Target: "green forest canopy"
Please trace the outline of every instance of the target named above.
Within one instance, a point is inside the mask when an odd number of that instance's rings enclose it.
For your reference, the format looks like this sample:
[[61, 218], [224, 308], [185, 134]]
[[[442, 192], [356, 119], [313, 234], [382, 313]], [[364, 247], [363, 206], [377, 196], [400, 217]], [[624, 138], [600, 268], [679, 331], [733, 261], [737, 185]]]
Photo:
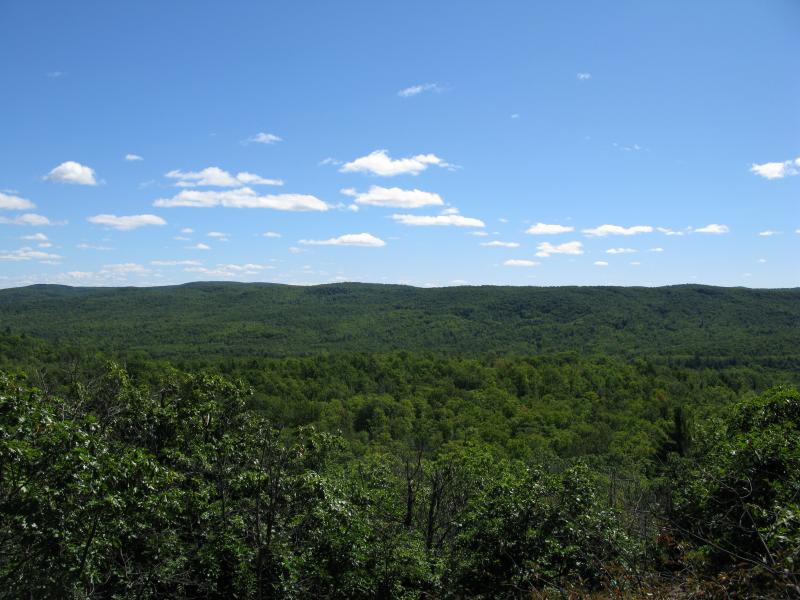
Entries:
[[38, 285], [0, 291], [0, 324], [14, 332], [116, 352], [144, 352], [149, 356], [183, 360], [194, 357], [233, 356], [279, 356], [329, 352], [383, 352], [401, 350], [478, 356], [490, 353], [526, 355], [567, 351], [622, 356], [719, 356], [782, 357], [797, 355], [800, 339], [800, 289], [764, 290], [689, 285], [654, 288], [592, 287], [456, 287], [428, 289], [394, 285], [338, 284], [302, 287], [272, 284], [204, 283], [148, 288], [73, 288], [64, 286]]
[[33, 286], [0, 293], [0, 597], [151, 598], [300, 598], [619, 597], [788, 598], [800, 593], [800, 412], [798, 343], [799, 290], [754, 290], [683, 286], [664, 288], [415, 288], [353, 284], [308, 287], [202, 283], [175, 287], [98, 289]]

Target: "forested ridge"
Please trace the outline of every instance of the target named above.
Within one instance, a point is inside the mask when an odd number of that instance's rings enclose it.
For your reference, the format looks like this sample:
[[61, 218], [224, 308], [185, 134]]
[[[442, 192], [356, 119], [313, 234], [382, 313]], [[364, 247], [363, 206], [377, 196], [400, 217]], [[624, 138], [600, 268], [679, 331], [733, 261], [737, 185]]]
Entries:
[[150, 356], [177, 359], [218, 356], [278, 356], [328, 352], [430, 351], [444, 354], [480, 356], [488, 352], [523, 355], [569, 351], [585, 354], [635, 355], [774, 356], [796, 355], [800, 336], [800, 289], [762, 290], [691, 285], [654, 288], [597, 287], [457, 287], [428, 289], [394, 285], [358, 284], [303, 286], [206, 282], [153, 288], [74, 288], [63, 286], [39, 285], [0, 291], [0, 324], [13, 330], [52, 340], [83, 344], [107, 351], [144, 352]]
[[[800, 596], [800, 419], [797, 290], [752, 290], [682, 286], [667, 288], [463, 288], [428, 290], [391, 286], [336, 285], [311, 288], [229, 284], [196, 284], [152, 289], [80, 289], [40, 286], [0, 292], [0, 598], [792, 598]], [[282, 332], [269, 344], [254, 334], [272, 329]]]

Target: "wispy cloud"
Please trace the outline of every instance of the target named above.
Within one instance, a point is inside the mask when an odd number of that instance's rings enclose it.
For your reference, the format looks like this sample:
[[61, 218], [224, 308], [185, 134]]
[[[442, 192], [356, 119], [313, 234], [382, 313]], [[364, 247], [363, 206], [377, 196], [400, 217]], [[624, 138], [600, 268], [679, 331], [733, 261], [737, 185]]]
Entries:
[[[657, 227], [656, 230], [661, 233], [668, 236], [683, 236], [685, 231], [675, 230], [669, 228], [661, 227]], [[689, 230], [692, 228], [688, 228]]]
[[156, 199], [152, 205], [159, 207], [184, 207], [207, 208], [218, 206], [232, 208], [266, 208], [285, 211], [325, 211], [330, 208], [326, 203], [312, 195], [294, 194], [275, 194], [259, 195], [252, 189], [246, 187], [235, 190], [223, 191], [207, 191], [185, 190], [170, 198]]
[[398, 91], [398, 95], [402, 97], [411, 97], [416, 96], [425, 92], [442, 92], [445, 88], [437, 83], [425, 83], [411, 86]]
[[536, 256], [541, 257], [548, 257], [554, 254], [580, 255], [584, 252], [582, 244], [580, 241], [573, 241], [555, 245], [548, 242], [538, 243]]
[[76, 248], [83, 250], [112, 251], [114, 248], [107, 246], [99, 245], [84, 243], [80, 243], [76, 245]]
[[584, 229], [581, 231], [586, 235], [592, 237], [604, 237], [610, 235], [620, 235], [627, 236], [652, 232], [655, 228], [645, 225], [639, 225], [627, 227], [616, 225], [605, 224], [594, 228]]
[[47, 217], [33, 213], [27, 213], [11, 218], [0, 216], [0, 224], [16, 225], [45, 226], [53, 224]]
[[31, 201], [27, 199], [14, 195], [0, 192], [0, 210], [29, 210], [35, 208], [35, 204]]
[[576, 76], [579, 81], [586, 81], [590, 80], [592, 76], [591, 73], [585, 72], [581, 72], [576, 74]]
[[179, 187], [196, 187], [200, 186], [213, 187], [229, 187], [234, 188], [249, 185], [266, 185], [281, 186], [284, 182], [279, 179], [268, 179], [252, 173], [240, 172], [234, 175], [216, 166], [211, 166], [196, 172], [189, 171], [173, 170], [166, 173], [165, 177], [177, 180], [175, 185]]
[[264, 132], [260, 132], [247, 139], [248, 142], [264, 144], [274, 144], [283, 141], [283, 139], [275, 134]]
[[397, 222], [407, 225], [416, 226], [441, 226], [472, 227], [481, 228], [485, 227], [485, 223], [479, 219], [467, 217], [457, 214], [446, 214], [434, 216], [428, 216], [404, 214], [395, 214], [390, 217]]
[[620, 247], [618, 248], [610, 248], [606, 250], [606, 253], [611, 254], [617, 254], [634, 253], [638, 251], [632, 248]]
[[388, 188], [377, 186], [371, 186], [368, 192], [358, 192], [352, 188], [342, 189], [341, 193], [354, 198], [357, 204], [410, 209], [434, 205], [442, 205], [444, 202], [439, 194], [413, 189], [409, 190], [396, 187]]
[[593, 266], [606, 267], [610, 264], [606, 261], [596, 261], [593, 264], [595, 265]]
[[730, 232], [728, 226], [721, 224], [710, 224], [701, 228], [693, 229], [693, 233], [718, 234], [725, 234]]
[[202, 265], [202, 261], [192, 260], [154, 260], [149, 263], [155, 266], [197, 266]]
[[139, 155], [130, 153], [125, 155], [125, 160], [131, 162], [142, 161], [143, 157]]
[[533, 235], [553, 235], [566, 233], [574, 231], [575, 228], [571, 226], [566, 226], [558, 224], [547, 224], [539, 222], [527, 229], [525, 233]]
[[48, 253], [36, 250], [26, 246], [13, 251], [0, 251], [0, 261], [29, 261], [33, 260], [40, 261], [59, 261], [62, 257], [56, 254]]
[[368, 233], [359, 233], [357, 234], [346, 234], [333, 238], [322, 240], [317, 240], [305, 239], [299, 240], [299, 244], [310, 245], [323, 245], [346, 246], [369, 247], [381, 247], [387, 244], [381, 239]]
[[775, 230], [765, 230], [758, 233], [758, 235], [762, 237], [770, 237], [772, 236], [781, 234], [782, 232]]
[[490, 247], [518, 248], [521, 244], [514, 242], [508, 242], [498, 241], [493, 241], [480, 243], [481, 246]]
[[146, 226], [162, 226], [168, 224], [165, 220], [158, 216], [150, 214], [146, 214], [122, 216], [118, 216], [111, 214], [100, 214], [86, 218], [90, 223], [113, 228], [118, 230], [125, 231], [131, 230]]
[[540, 265], [539, 262], [523, 259], [508, 259], [503, 264], [504, 266], [515, 267], [534, 267]]
[[48, 241], [47, 235], [43, 233], [34, 233], [36, 234], [25, 235], [21, 236], [20, 239], [30, 241], [38, 241], [43, 242]]
[[392, 159], [386, 150], [381, 149], [374, 151], [367, 155], [355, 159], [342, 165], [339, 172], [363, 172], [375, 175], [388, 177], [405, 174], [416, 175], [425, 170], [431, 165], [448, 168], [454, 167], [434, 154], [421, 154], [410, 157], [398, 159]]
[[220, 264], [213, 268], [208, 268], [200, 266], [189, 266], [183, 270], [191, 273], [198, 273], [206, 276], [228, 278], [250, 275], [259, 275], [263, 270], [275, 268], [273, 266], [254, 263], [247, 263], [245, 264]]

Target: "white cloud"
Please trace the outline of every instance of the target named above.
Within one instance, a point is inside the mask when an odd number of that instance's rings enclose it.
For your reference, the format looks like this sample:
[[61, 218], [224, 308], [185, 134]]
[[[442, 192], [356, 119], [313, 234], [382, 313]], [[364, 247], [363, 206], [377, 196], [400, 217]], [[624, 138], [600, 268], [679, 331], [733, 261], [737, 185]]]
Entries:
[[118, 216], [111, 214], [99, 214], [86, 219], [91, 223], [109, 227], [119, 230], [126, 231], [145, 226], [161, 226], [166, 225], [166, 221], [160, 217], [151, 214], [147, 214], [123, 216]]
[[186, 172], [179, 170], [173, 170], [166, 173], [165, 177], [179, 180], [176, 184], [181, 187], [206, 186], [229, 187], [239, 187], [243, 184], [228, 172], [223, 170], [218, 167], [208, 167], [196, 172]]
[[623, 151], [641, 151], [646, 149], [638, 144], [626, 145], [620, 144], [614, 141], [612, 144], [613, 147]]
[[343, 189], [341, 193], [353, 197], [357, 204], [410, 209], [433, 205], [440, 205], [444, 203], [439, 194], [423, 191], [417, 189], [407, 190], [396, 187], [388, 188], [372, 185], [368, 192], [358, 192], [351, 188]]
[[113, 248], [106, 246], [89, 244], [85, 243], [80, 243], [75, 246], [80, 249], [88, 249], [93, 250], [108, 251], [113, 250]]
[[0, 260], [5, 261], [27, 261], [31, 260], [46, 261], [59, 261], [62, 257], [58, 255], [35, 250], [29, 247], [23, 247], [17, 250], [11, 251], [0, 252]]
[[219, 206], [234, 208], [268, 208], [287, 211], [325, 211], [330, 208], [326, 203], [312, 195], [292, 194], [275, 194], [259, 195], [252, 189], [246, 187], [237, 190], [221, 191], [207, 191], [185, 190], [170, 198], [155, 200], [153, 205], [157, 207], [187, 207], [206, 208]]
[[557, 224], [547, 224], [539, 222], [527, 229], [525, 233], [533, 235], [550, 235], [566, 233], [574, 231], [574, 227], [570, 226], [565, 226]]
[[154, 260], [149, 263], [155, 266], [198, 266], [202, 264], [200, 261], [192, 260]]
[[264, 178], [258, 175], [246, 172], [241, 172], [236, 175], [236, 179], [241, 183], [245, 185], [267, 185], [280, 186], [284, 185], [284, 181], [279, 179], [272, 179]]
[[281, 238], [282, 236], [281, 234], [276, 232], [269, 231], [262, 234], [261, 233], [262, 237], [271, 238]]
[[512, 119], [518, 119], [520, 115], [518, 113], [514, 113], [510, 115], [511, 120]]
[[29, 200], [18, 196], [0, 192], [0, 210], [27, 210], [35, 208], [35, 204]]
[[346, 234], [338, 237], [325, 240], [300, 240], [298, 243], [308, 245], [329, 245], [348, 246], [371, 247], [377, 247], [386, 246], [384, 241], [368, 233], [361, 233], [357, 234]]
[[468, 235], [480, 237], [486, 237], [490, 235], [487, 232], [483, 231], [471, 231], [467, 233], [469, 234]]
[[515, 242], [508, 242], [498, 241], [482, 242], [480, 246], [491, 247], [519, 248], [520, 244]]
[[631, 248], [620, 247], [618, 248], [610, 248], [606, 250], [606, 253], [611, 254], [617, 254], [634, 253], [638, 250]]
[[682, 231], [674, 230], [670, 228], [658, 227], [657, 226], [656, 230], [668, 236], [683, 236], [684, 232]]
[[595, 261], [593, 264], [596, 266], [602, 267], [606, 267], [610, 264], [606, 261]]
[[647, 250], [649, 252], [663, 252], [664, 250], [663, 248], [659, 247], [655, 247]]
[[800, 174], [800, 157], [793, 160], [788, 160], [781, 162], [772, 162], [760, 164], [752, 164], [750, 170], [751, 172], [769, 180], [776, 179], [780, 179], [789, 176], [794, 176]]
[[640, 266], [641, 264], [641, 262], [637, 261], [633, 261], [629, 263], [629, 264], [633, 266]]
[[725, 234], [729, 232], [728, 226], [719, 224], [709, 224], [704, 227], [692, 230], [696, 233], [721, 234]]
[[365, 172], [380, 176], [394, 176], [404, 174], [416, 175], [425, 170], [431, 165], [443, 167], [453, 167], [434, 154], [421, 154], [406, 158], [392, 159], [388, 154], [387, 150], [377, 150], [367, 155], [346, 163], [340, 168], [340, 172]]
[[227, 234], [220, 232], [215, 231], [211, 231], [207, 233], [207, 236], [213, 238], [217, 239], [220, 241], [225, 242], [229, 241], [228, 234]]
[[48, 241], [48, 237], [43, 233], [36, 233], [34, 234], [21, 236], [20, 239], [24, 240], [35, 241]]
[[189, 249], [206, 251], [211, 249], [211, 247], [203, 243], [198, 243], [195, 245], [187, 248]]
[[485, 227], [485, 223], [479, 219], [466, 217], [458, 214], [447, 214], [435, 216], [425, 216], [405, 214], [395, 214], [390, 217], [396, 221], [405, 225], [420, 226], [445, 226], [468, 227]]
[[97, 184], [95, 171], [91, 168], [74, 161], [67, 161], [62, 163], [50, 171], [43, 179], [59, 183], [61, 183], [96, 186]]
[[232, 264], [221, 264], [214, 268], [208, 268], [200, 266], [191, 266], [184, 269], [185, 272], [194, 273], [199, 273], [207, 276], [214, 277], [231, 278], [244, 275], [258, 275], [263, 269], [271, 269], [275, 267], [249, 263], [244, 265]]
[[124, 276], [128, 274], [136, 274], [141, 275], [149, 273], [151, 271], [142, 265], [135, 263], [119, 263], [115, 264], [104, 265], [100, 272], [100, 273], [105, 275]]
[[193, 234], [194, 232], [195, 231], [191, 228], [187, 228], [182, 228], [180, 232], [187, 235], [189, 234]]
[[283, 141], [281, 137], [271, 133], [260, 132], [250, 137], [247, 141], [256, 143], [267, 144], [272, 144]]
[[608, 235], [622, 235], [627, 236], [644, 233], [649, 233], [653, 231], [653, 227], [644, 225], [638, 225], [625, 228], [624, 226], [605, 224], [594, 228], [584, 229], [582, 231], [585, 235], [595, 237], [604, 237]]
[[52, 224], [48, 218], [34, 213], [26, 213], [13, 218], [3, 217], [0, 216], [0, 224], [20, 225], [41, 226], [51, 225]]
[[444, 88], [436, 83], [426, 83], [412, 86], [403, 89], [398, 92], [398, 95], [402, 97], [410, 97], [418, 95], [424, 92], [441, 92]]
[[125, 159], [127, 161], [132, 161], [130, 162], [137, 161], [142, 161], [143, 159], [144, 158], [139, 155], [135, 154], [128, 153], [130, 154], [126, 154]]
[[763, 264], [767, 262], [767, 260], [763, 258], [761, 258], [757, 260], [758, 263]]
[[537, 266], [541, 263], [534, 261], [522, 259], [509, 259], [504, 262], [503, 265], [513, 267], [532, 267]]
[[281, 186], [284, 182], [278, 179], [268, 179], [252, 173], [242, 172], [234, 175], [216, 166], [211, 166], [196, 172], [176, 170], [169, 171], [164, 177], [178, 180], [175, 185], [179, 187], [196, 187], [200, 186], [219, 187], [241, 187], [247, 185], [270, 185]]
[[270, 269], [274, 269], [275, 267], [271, 265], [265, 265], [253, 263], [249, 263], [245, 264], [221, 264], [217, 266], [227, 270], [233, 271], [246, 272], [250, 271], [251, 272], [265, 270]]
[[590, 73], [586, 72], [577, 73], [576, 78], [580, 81], [586, 81], [590, 79], [592, 77]]
[[583, 249], [581, 241], [573, 241], [564, 243], [558, 245], [554, 245], [549, 242], [538, 243], [536, 256], [543, 257], [548, 257], [554, 254], [579, 255], [583, 254]]
[[758, 235], [762, 237], [768, 237], [780, 234], [781, 233], [780, 231], [772, 230], [765, 230], [758, 233]]

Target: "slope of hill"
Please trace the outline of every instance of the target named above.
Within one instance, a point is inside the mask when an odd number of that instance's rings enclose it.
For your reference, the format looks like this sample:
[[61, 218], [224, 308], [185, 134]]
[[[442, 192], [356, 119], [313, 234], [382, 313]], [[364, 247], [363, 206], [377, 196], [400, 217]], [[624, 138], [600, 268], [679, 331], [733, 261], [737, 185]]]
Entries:
[[593, 287], [457, 287], [426, 289], [405, 286], [349, 283], [304, 287], [269, 284], [201, 282], [183, 285], [148, 288], [79, 288], [39, 285], [0, 291], [0, 326], [10, 331], [116, 352], [144, 352], [153, 357], [176, 358], [238, 356], [276, 356], [338, 351], [426, 351], [475, 355], [485, 353], [531, 354], [571, 351], [587, 354], [686, 356], [759, 357], [796, 355], [800, 338], [800, 289], [762, 290], [685, 285], [656, 288]]

